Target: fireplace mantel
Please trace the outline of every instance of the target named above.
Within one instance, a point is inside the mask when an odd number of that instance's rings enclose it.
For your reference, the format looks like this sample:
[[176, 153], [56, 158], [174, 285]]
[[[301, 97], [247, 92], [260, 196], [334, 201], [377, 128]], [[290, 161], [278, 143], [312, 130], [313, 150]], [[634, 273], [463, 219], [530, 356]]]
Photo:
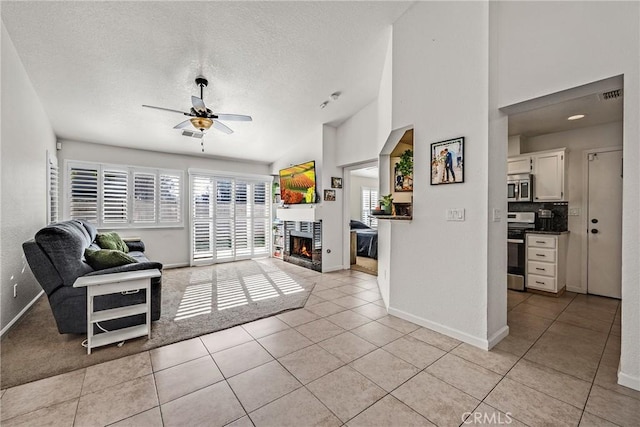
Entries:
[[316, 222], [321, 220], [321, 206], [317, 204], [313, 204], [309, 205], [302, 205], [290, 206], [286, 208], [277, 208], [277, 218], [282, 221]]

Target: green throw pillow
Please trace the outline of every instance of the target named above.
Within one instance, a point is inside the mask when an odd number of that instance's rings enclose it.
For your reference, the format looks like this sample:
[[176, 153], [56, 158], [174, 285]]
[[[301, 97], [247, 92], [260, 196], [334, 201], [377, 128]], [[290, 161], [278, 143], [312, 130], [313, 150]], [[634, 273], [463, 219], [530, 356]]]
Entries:
[[137, 260], [121, 251], [108, 249], [94, 250], [87, 248], [85, 251], [85, 258], [88, 264], [95, 270], [100, 270], [138, 262]]
[[129, 252], [128, 246], [116, 232], [109, 232], [105, 233], [98, 233], [96, 237], [96, 241], [99, 246], [103, 249], [109, 249], [121, 251], [125, 253]]

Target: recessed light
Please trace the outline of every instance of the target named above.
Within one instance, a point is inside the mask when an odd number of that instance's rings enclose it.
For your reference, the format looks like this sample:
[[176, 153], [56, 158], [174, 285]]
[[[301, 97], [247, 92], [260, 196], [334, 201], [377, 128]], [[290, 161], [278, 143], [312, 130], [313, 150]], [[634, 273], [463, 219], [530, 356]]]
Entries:
[[324, 102], [320, 104], [320, 108], [323, 109], [327, 106], [329, 102], [328, 101], [324, 101]]
[[583, 118], [586, 116], [583, 114], [576, 114], [578, 115], [574, 115], [567, 118], [567, 120], [578, 120]]

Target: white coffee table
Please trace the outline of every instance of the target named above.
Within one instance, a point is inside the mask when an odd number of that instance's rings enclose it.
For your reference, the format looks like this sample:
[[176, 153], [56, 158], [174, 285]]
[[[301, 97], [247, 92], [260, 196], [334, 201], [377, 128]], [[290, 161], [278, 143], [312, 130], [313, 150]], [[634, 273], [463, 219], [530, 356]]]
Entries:
[[[151, 279], [162, 276], [158, 269], [145, 270], [80, 277], [74, 283], [73, 287], [87, 287], [87, 354], [91, 354], [91, 349], [97, 347], [146, 335], [151, 339]], [[146, 302], [144, 303], [110, 309], [95, 311], [93, 302], [95, 296], [134, 291], [144, 289], [146, 293]], [[144, 324], [119, 329], [94, 335], [94, 323], [132, 316], [138, 314], [146, 314], [146, 320]]]

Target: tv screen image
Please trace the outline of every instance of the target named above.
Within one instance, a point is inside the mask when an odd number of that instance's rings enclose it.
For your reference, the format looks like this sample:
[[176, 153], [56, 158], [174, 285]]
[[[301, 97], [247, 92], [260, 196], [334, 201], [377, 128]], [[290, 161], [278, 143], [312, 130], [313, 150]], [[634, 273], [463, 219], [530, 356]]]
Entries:
[[311, 161], [280, 170], [279, 174], [280, 178], [280, 186], [281, 198], [284, 204], [298, 204], [315, 203], [316, 193], [315, 161]]

